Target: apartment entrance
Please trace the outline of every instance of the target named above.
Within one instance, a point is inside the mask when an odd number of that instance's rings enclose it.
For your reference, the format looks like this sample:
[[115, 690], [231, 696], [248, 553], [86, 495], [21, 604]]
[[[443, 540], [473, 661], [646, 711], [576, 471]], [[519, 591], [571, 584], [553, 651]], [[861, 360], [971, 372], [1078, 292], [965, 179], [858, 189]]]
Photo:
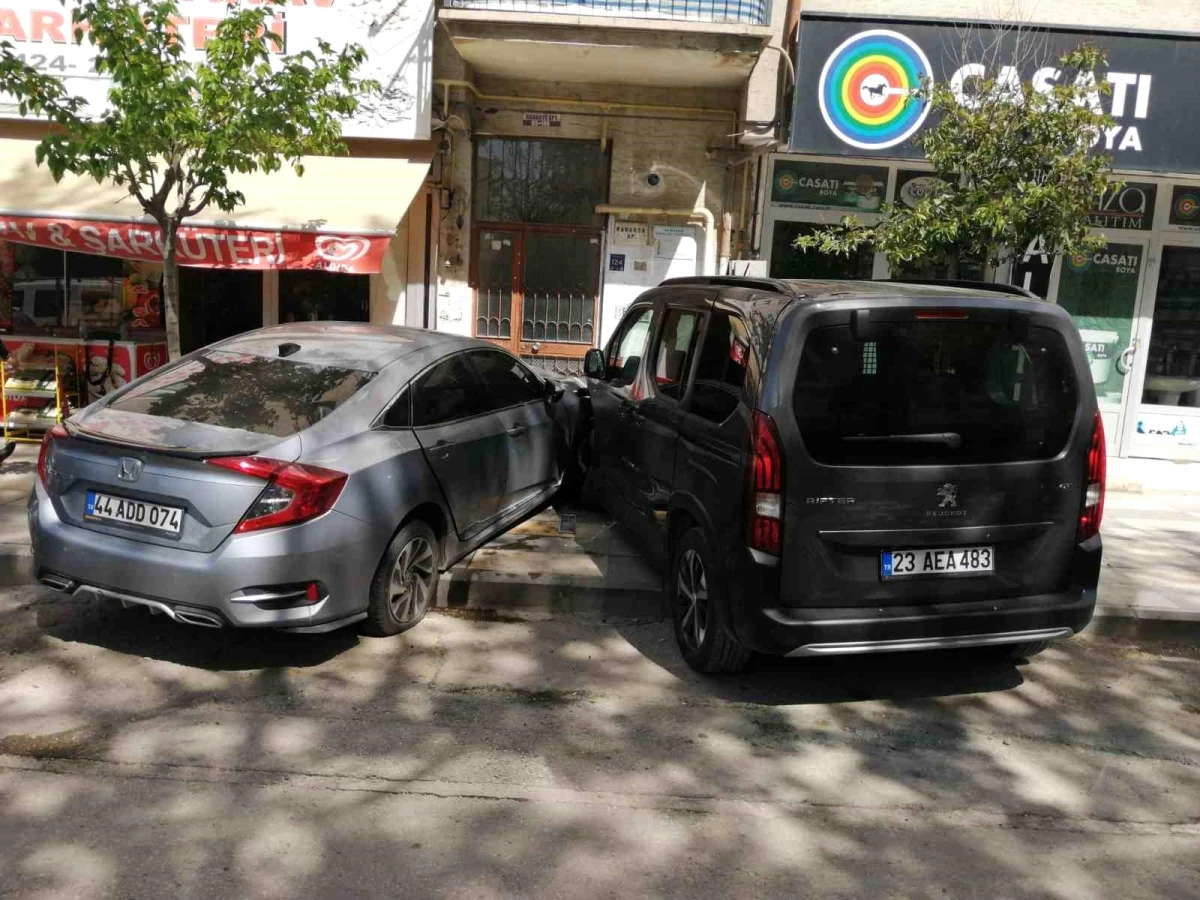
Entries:
[[497, 343], [525, 359], [555, 368], [572, 368], [597, 339], [597, 318], [600, 293], [603, 220], [594, 209], [608, 198], [609, 155], [593, 141], [482, 137], [476, 141], [473, 198], [474, 214], [471, 281], [474, 295], [474, 335]]

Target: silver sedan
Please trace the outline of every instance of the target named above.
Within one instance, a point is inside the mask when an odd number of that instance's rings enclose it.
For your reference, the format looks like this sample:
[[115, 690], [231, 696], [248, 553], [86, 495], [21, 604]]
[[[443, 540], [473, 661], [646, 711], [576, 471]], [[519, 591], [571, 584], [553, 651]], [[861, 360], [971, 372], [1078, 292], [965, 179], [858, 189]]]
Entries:
[[177, 621], [204, 626], [263, 626], [318, 633], [360, 621], [371, 634], [393, 634], [417, 624], [435, 601], [439, 573], [478, 546], [534, 512], [553, 495], [573, 465], [571, 413], [562, 401], [564, 387], [533, 372], [513, 356], [487, 343], [416, 329], [332, 323], [307, 323], [262, 329], [204, 348], [114, 393], [55, 428], [43, 446], [28, 513], [39, 581], [71, 595], [81, 591], [162, 611]]

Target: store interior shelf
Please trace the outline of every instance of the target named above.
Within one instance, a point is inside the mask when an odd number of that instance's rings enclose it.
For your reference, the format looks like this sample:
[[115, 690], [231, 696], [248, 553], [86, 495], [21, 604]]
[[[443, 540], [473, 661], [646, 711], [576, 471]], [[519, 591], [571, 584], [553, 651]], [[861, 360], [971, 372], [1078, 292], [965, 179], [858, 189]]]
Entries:
[[46, 390], [25, 390], [9, 388], [5, 392], [11, 396], [31, 398], [50, 399], [56, 399], [56, 391], [52, 389]]

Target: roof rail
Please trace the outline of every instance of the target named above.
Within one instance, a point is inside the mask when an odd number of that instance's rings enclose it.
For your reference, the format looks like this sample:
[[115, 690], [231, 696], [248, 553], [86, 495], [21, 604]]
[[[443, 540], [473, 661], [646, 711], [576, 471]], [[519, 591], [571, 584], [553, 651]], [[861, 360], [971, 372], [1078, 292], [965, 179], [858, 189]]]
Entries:
[[765, 290], [786, 295], [790, 297], [798, 297], [802, 296], [795, 288], [786, 281], [775, 279], [744, 276], [689, 276], [668, 279], [661, 282], [660, 286], [678, 286], [682, 285], [738, 287]]
[[1030, 291], [1020, 286], [995, 282], [977, 281], [965, 279], [942, 279], [899, 278], [895, 279], [877, 279], [883, 283], [908, 284], [920, 286], [938, 286], [962, 288], [994, 292], [1041, 300], [1042, 298]]

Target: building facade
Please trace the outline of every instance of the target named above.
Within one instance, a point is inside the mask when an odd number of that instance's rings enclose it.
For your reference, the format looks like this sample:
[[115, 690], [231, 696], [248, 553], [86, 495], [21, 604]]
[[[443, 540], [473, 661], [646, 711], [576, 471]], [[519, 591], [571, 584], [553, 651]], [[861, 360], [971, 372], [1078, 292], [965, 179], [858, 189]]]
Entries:
[[[294, 0], [275, 11], [271, 30], [282, 38], [281, 54], [313, 49], [321, 38], [336, 46], [352, 42], [364, 46], [368, 58], [359, 74], [380, 82], [383, 91], [363, 101], [356, 116], [344, 125], [348, 156], [305, 159], [303, 178], [290, 171], [237, 177], [232, 184], [245, 195], [245, 203], [229, 215], [211, 207], [188, 222], [178, 243], [181, 265], [180, 333], [184, 351], [260, 325], [298, 319], [341, 319], [427, 325], [436, 197], [428, 178], [436, 147], [431, 135], [433, 0]], [[122, 188], [68, 176], [58, 183], [35, 162], [34, 149], [48, 126], [20, 115], [13, 98], [0, 97], [0, 325], [12, 333], [45, 336], [129, 326], [148, 334], [163, 326], [156, 292], [162, 252], [154, 243], [158, 230]], [[36, 0], [10, 0], [0, 16], [0, 35], [29, 63], [61, 77], [71, 93], [85, 97], [99, 113], [106, 101], [108, 82], [93, 71], [94, 48], [70, 39], [70, 9]], [[203, 0], [182, 0], [177, 34], [189, 53], [199, 56], [226, 8]]]
[[1015, 54], [1010, 77], [1049, 87], [1059, 75], [1053, 60], [1086, 40], [1105, 50], [1112, 92], [1101, 101], [1116, 122], [1100, 139], [1122, 184], [1097, 198], [1089, 219], [1095, 232], [1108, 240], [1107, 250], [1088, 256], [1055, 259], [1026, 247], [994, 275], [1068, 308], [1082, 333], [1105, 422], [1111, 454], [1200, 460], [1200, 149], [1194, 137], [1200, 102], [1192, 87], [1200, 75], [1200, 6], [1161, 0], [1089, 4], [1084, 22], [1075, 2], [1037, 3], [1025, 17], [1019, 7], [1004, 6], [1004, 17], [977, 2], [807, 0], [803, 6], [793, 47], [798, 75], [786, 152], [771, 154], [759, 197], [761, 225], [751, 245], [773, 276], [876, 278], [937, 275], [918, 265], [910, 271], [892, 272], [881, 254], [864, 253], [850, 258], [799, 253], [791, 245], [797, 235], [851, 214], [868, 223], [876, 220], [884, 203], [904, 203], [920, 196], [932, 177], [912, 139], [926, 125], [924, 104], [895, 102], [919, 78], [952, 79], [969, 76], [987, 52], [1022, 39], [1043, 52]]
[[436, 328], [493, 340], [537, 365], [575, 372], [586, 348], [605, 341], [634, 296], [667, 277], [717, 272], [731, 255], [744, 257], [757, 190], [753, 169], [756, 153], [779, 137], [779, 95], [788, 64], [779, 49], [787, 6], [762, 0], [580, 0], [449, 0], [439, 9], [434, 78], [434, 126], [443, 137], [434, 169], [440, 170]]

